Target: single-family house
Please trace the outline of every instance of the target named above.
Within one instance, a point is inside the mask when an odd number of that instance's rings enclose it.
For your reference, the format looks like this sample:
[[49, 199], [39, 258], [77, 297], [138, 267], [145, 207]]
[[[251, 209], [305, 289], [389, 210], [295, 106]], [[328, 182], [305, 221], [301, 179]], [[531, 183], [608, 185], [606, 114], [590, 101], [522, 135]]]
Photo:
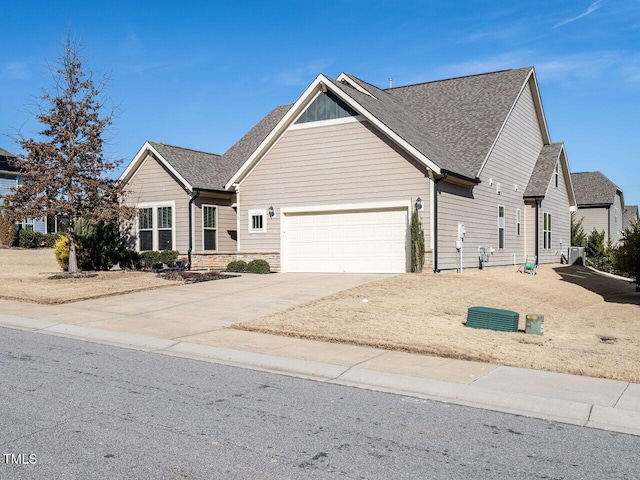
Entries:
[[[224, 154], [201, 161], [196, 172], [212, 181], [198, 183], [198, 176], [186, 177], [182, 149], [147, 142], [121, 177], [127, 183], [128, 201], [139, 209], [138, 222], [133, 234], [138, 248], [142, 248], [142, 233], [158, 239], [162, 206], [176, 207], [172, 219], [177, 248], [182, 251], [188, 242], [178, 240], [191, 234], [189, 245], [196, 254], [206, 253], [198, 239], [204, 235], [203, 213], [199, 211], [202, 195], [217, 195], [207, 201], [220, 212], [225, 206], [225, 224], [218, 222], [219, 235], [233, 231], [204, 262], [212, 262], [219, 254], [226, 260], [234, 251], [239, 258], [267, 258], [275, 269], [286, 272], [410, 272], [410, 213], [416, 207], [425, 233], [428, 267], [436, 271], [478, 267], [484, 252], [487, 265], [515, 265], [534, 255], [540, 263], [557, 263], [570, 238], [570, 209], [576, 206], [564, 144], [551, 142], [533, 67], [516, 69], [387, 89], [381, 89], [344, 72], [335, 79], [320, 74], [293, 104], [278, 106]], [[154, 241], [144, 243], [145, 248], [162, 246]], [[170, 159], [162, 148], [178, 153]], [[184, 205], [192, 203], [191, 215]]]
[[581, 220], [584, 231], [588, 236], [594, 229], [605, 232], [605, 241], [611, 241], [614, 245], [618, 243], [621, 237], [621, 232], [624, 228], [623, 223], [624, 202], [623, 191], [600, 171], [572, 173], [571, 177], [574, 187], [578, 210], [576, 217]]
[[12, 187], [17, 186], [19, 175], [16, 168], [13, 164], [12, 160], [15, 156], [3, 148], [0, 148], [0, 206], [4, 205], [4, 196], [10, 194]]
[[640, 218], [638, 212], [638, 205], [626, 205], [623, 214], [623, 229], [630, 227], [632, 223]]
[[[12, 193], [12, 189], [19, 186], [22, 180], [21, 175], [12, 160], [17, 157], [4, 149], [0, 148], [0, 209], [4, 204], [4, 196]], [[21, 230], [35, 231], [42, 233], [56, 233], [60, 231], [65, 231], [68, 224], [68, 219], [64, 216], [50, 216], [52, 217], [34, 218], [26, 218], [21, 220], [16, 223], [16, 229]]]

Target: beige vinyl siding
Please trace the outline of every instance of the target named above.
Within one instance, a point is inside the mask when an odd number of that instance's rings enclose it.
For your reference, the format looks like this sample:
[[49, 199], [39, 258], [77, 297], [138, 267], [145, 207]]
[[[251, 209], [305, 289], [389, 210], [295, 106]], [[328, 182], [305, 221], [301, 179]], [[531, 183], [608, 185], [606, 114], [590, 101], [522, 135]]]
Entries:
[[[545, 197], [542, 201], [539, 214], [539, 263], [560, 263], [560, 256], [563, 251], [567, 256], [567, 249], [569, 246], [571, 237], [570, 228], [570, 209], [568, 189], [565, 176], [562, 168], [559, 168], [559, 186], [555, 188], [555, 179], [553, 175], [550, 181]], [[544, 212], [550, 213], [552, 222], [551, 229], [551, 249], [544, 249], [544, 239], [543, 235], [544, 223]]]
[[[482, 246], [496, 250], [489, 257], [488, 266], [503, 265], [512, 265], [516, 254], [516, 263], [522, 263], [527, 253], [525, 249], [525, 238], [529, 238], [532, 245], [535, 232], [523, 227], [520, 237], [516, 236], [516, 209], [522, 209], [523, 225], [528, 225], [531, 208], [525, 208], [523, 195], [543, 144], [542, 136], [535, 108], [530, 84], [523, 90], [480, 175], [481, 183], [472, 189], [454, 186], [444, 182], [439, 182], [439, 188], [442, 192], [438, 202], [439, 236], [439, 268], [445, 270], [458, 268], [458, 253], [456, 247], [458, 223], [466, 225], [466, 236], [463, 243], [463, 268], [478, 267], [478, 247]], [[503, 249], [498, 248], [498, 205], [505, 207], [505, 240]], [[496, 193], [499, 182], [500, 194]]]
[[584, 231], [587, 235], [591, 234], [594, 228], [599, 231], [605, 231], [605, 238], [607, 238], [608, 232], [608, 213], [609, 211], [607, 207], [596, 207], [592, 208], [579, 208], [576, 214], [576, 220], [582, 220], [582, 224]]
[[201, 194], [195, 201], [193, 206], [194, 224], [194, 252], [200, 252], [204, 251], [203, 240], [203, 216], [202, 205], [216, 206], [217, 210], [217, 252], [235, 252], [237, 248], [237, 243], [232, 236], [237, 229], [237, 225], [235, 209], [231, 206], [233, 203], [233, 198], [225, 197], [218, 195], [207, 196], [206, 194]]
[[525, 259], [529, 256], [534, 256], [536, 253], [535, 247], [536, 223], [536, 201], [526, 201], [523, 211], [525, 228], [524, 253]]
[[175, 208], [173, 212], [175, 219], [175, 242], [174, 249], [186, 254], [188, 247], [188, 207], [189, 197], [176, 180], [152, 155], [148, 155], [146, 159], [125, 188], [127, 193], [126, 200], [127, 205], [134, 206], [143, 203], [156, 203], [161, 204], [175, 200]]
[[[426, 170], [412, 161], [378, 134], [365, 122], [356, 121], [332, 125], [314, 126], [288, 130], [240, 185], [239, 203], [240, 209], [240, 251], [280, 252], [280, 208], [314, 206], [326, 206], [329, 211], [332, 205], [344, 205], [398, 201], [414, 202], [417, 197], [421, 197], [424, 205], [421, 215], [427, 246], [429, 242], [430, 182], [425, 176]], [[272, 205], [277, 213], [273, 219], [266, 217], [266, 232], [248, 233], [248, 211], [256, 209], [267, 210]]]

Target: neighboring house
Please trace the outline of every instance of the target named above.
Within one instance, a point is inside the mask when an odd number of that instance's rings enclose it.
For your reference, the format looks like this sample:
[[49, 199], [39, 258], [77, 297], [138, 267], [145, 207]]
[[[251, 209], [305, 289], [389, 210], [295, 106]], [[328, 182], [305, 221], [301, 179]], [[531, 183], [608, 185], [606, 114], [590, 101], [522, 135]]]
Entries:
[[9, 152], [1, 148], [0, 149], [0, 206], [4, 205], [4, 196], [11, 193], [11, 188], [18, 185], [18, 173], [11, 160], [16, 157]]
[[138, 214], [131, 232], [130, 246], [139, 251], [150, 250], [176, 250], [189, 256], [194, 265], [223, 267], [237, 256], [235, 193], [224, 190], [224, 185], [238, 166], [224, 164], [219, 155], [153, 142], [146, 142], [120, 177], [125, 184], [125, 203], [137, 208]]
[[[4, 197], [12, 192], [12, 187], [18, 187], [21, 183], [21, 176], [11, 161], [17, 157], [0, 147], [0, 209], [4, 204]], [[17, 230], [21, 230], [36, 231], [42, 233], [54, 233], [67, 231], [68, 219], [64, 216], [52, 216], [43, 218], [28, 218], [16, 223]]]
[[638, 209], [638, 205], [627, 205], [623, 212], [623, 229], [631, 226], [632, 222], [637, 221], [639, 218]]
[[624, 228], [623, 213], [625, 209], [623, 191], [601, 172], [587, 172], [573, 173], [571, 176], [574, 188], [578, 209], [576, 219], [581, 220], [584, 231], [588, 236], [594, 228], [605, 233], [605, 241], [611, 241], [614, 245], [618, 243], [621, 237], [621, 232]]
[[[410, 272], [410, 212], [417, 205], [424, 230], [428, 267], [437, 271], [478, 267], [481, 249], [488, 253], [488, 265], [518, 265], [534, 254], [541, 263], [559, 262], [562, 250], [570, 244], [570, 209], [576, 206], [564, 144], [551, 142], [533, 67], [524, 68], [382, 90], [344, 72], [335, 80], [320, 74], [294, 104], [277, 107], [222, 156], [213, 156], [199, 163], [198, 172], [214, 175], [205, 182], [182, 171], [182, 148], [170, 159], [158, 144], [147, 143], [121, 177], [133, 193], [128, 201], [140, 210], [149, 203], [152, 216], [161, 203], [175, 206], [173, 246], [184, 253], [190, 229], [195, 240], [190, 243], [196, 253], [204, 250], [196, 243], [202, 229], [197, 211], [189, 217], [186, 206], [197, 193], [211, 192], [235, 208], [236, 217], [225, 220], [234, 223], [237, 242], [210, 254], [209, 263], [220, 252], [226, 260], [234, 249], [241, 258], [267, 258], [273, 267], [288, 272]], [[136, 241], [140, 249], [140, 214]], [[220, 231], [232, 227], [219, 223]]]

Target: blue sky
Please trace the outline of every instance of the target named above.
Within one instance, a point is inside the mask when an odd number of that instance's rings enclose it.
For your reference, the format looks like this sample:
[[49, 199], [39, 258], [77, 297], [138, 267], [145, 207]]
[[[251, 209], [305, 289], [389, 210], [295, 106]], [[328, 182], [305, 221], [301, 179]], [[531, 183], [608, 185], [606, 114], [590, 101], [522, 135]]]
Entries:
[[[531, 65], [535, 66], [552, 141], [564, 141], [573, 172], [600, 170], [624, 190], [626, 204], [640, 204], [640, 112], [640, 0], [508, 0], [422, 1], [401, 0], [269, 1], [96, 1], [4, 1], [0, 56], [0, 132], [9, 133], [18, 128], [29, 137], [41, 129], [31, 116], [33, 97], [52, 82], [46, 62], [52, 62], [69, 29], [85, 46], [82, 53], [93, 71], [110, 73], [109, 95], [119, 111], [110, 134], [109, 156], [128, 162], [147, 139], [222, 154], [276, 105], [293, 102], [320, 72], [335, 77], [344, 70], [380, 87], [387, 87], [390, 76], [396, 86]], [[18, 153], [17, 147], [7, 137], [0, 137], [0, 147]]]

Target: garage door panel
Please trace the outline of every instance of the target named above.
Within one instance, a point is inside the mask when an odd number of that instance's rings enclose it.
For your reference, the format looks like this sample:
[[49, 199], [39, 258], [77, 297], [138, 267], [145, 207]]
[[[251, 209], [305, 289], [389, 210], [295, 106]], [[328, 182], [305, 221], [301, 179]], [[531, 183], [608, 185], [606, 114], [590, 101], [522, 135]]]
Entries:
[[283, 242], [286, 270], [292, 272], [328, 272], [373, 273], [401, 273], [406, 271], [407, 255], [407, 209], [394, 209], [340, 212], [327, 212], [308, 214], [285, 214], [286, 218]]

